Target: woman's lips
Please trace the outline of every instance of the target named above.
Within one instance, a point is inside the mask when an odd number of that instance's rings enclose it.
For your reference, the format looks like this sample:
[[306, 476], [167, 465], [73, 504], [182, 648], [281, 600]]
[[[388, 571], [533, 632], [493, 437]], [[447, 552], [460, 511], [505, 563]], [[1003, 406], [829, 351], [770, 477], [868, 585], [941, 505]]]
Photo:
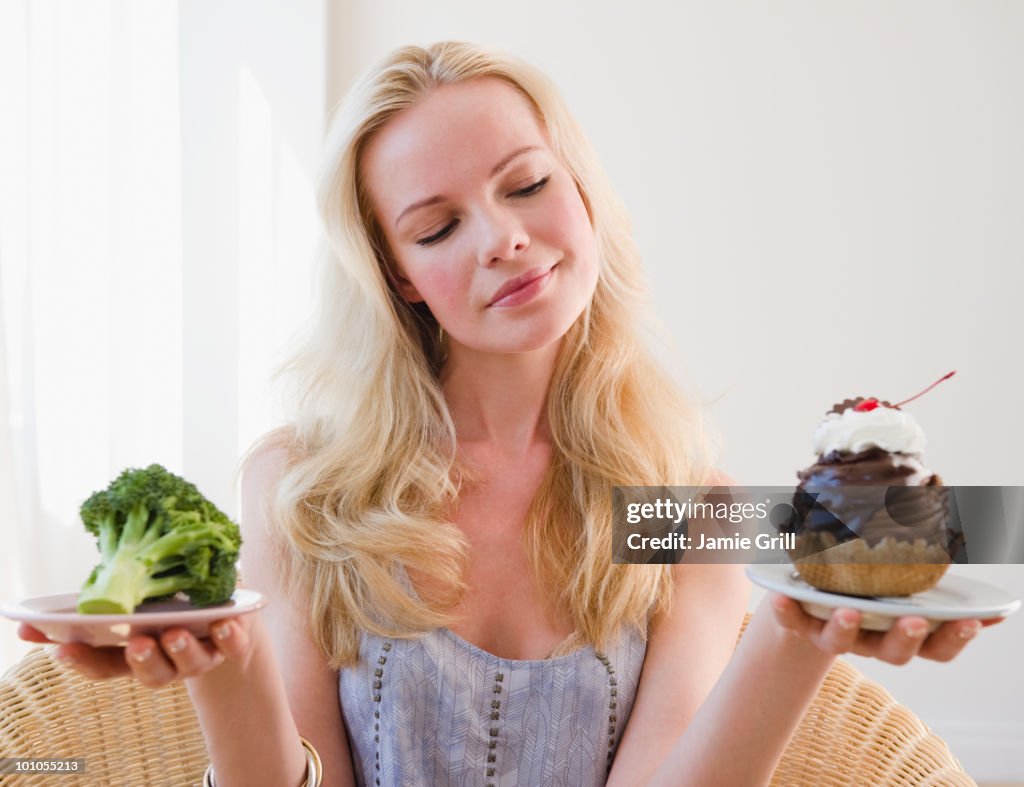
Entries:
[[487, 307], [509, 307], [519, 305], [532, 299], [544, 289], [552, 276], [557, 264], [545, 270], [532, 271], [504, 285], [499, 289], [498, 295]]

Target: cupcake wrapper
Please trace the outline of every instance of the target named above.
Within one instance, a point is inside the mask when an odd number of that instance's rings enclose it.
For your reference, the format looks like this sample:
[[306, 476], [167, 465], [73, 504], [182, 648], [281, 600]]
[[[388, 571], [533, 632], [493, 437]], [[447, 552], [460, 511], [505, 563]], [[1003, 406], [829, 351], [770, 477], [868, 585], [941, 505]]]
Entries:
[[903, 596], [934, 588], [949, 567], [949, 555], [942, 546], [927, 543], [923, 538], [910, 542], [886, 537], [874, 546], [859, 538], [829, 547], [825, 544], [831, 534], [822, 534], [811, 538], [798, 536], [796, 549], [789, 552], [796, 570], [807, 583], [820, 590], [860, 596]]
[[905, 596], [925, 591], [935, 586], [947, 570], [948, 565], [936, 564], [909, 564], [905, 565], [867, 564], [799, 564], [794, 565], [802, 578], [810, 585], [820, 590], [848, 595], [875, 597], [882, 596]]

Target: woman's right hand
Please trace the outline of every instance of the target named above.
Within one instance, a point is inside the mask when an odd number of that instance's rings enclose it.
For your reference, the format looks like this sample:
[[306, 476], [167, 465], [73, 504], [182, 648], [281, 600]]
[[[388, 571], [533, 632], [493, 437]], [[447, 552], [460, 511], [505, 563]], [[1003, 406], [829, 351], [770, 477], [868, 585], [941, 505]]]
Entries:
[[[246, 661], [252, 649], [252, 623], [248, 614], [239, 617], [220, 620], [211, 624], [210, 637], [199, 639], [184, 629], [172, 628], [162, 632], [158, 638], [147, 636], [133, 636], [126, 647], [94, 647], [79, 642], [59, 644], [55, 654], [56, 658], [85, 677], [94, 680], [130, 676], [149, 688], [157, 688], [177, 680], [198, 677], [214, 670], [227, 660]], [[52, 643], [39, 629], [23, 623], [18, 630], [19, 637], [29, 642]]]

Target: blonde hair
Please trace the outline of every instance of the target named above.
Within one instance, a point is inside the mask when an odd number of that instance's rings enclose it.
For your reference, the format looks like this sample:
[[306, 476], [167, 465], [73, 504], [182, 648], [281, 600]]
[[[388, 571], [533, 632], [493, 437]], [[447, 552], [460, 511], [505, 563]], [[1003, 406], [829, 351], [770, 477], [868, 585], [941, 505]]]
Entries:
[[[467, 473], [456, 461], [456, 434], [438, 379], [442, 351], [437, 322], [423, 305], [410, 305], [394, 290], [384, 245], [359, 169], [360, 156], [371, 135], [436, 87], [483, 77], [500, 78], [521, 92], [547, 130], [553, 150], [572, 175], [590, 215], [598, 243], [599, 273], [594, 297], [563, 338], [550, 389], [547, 413], [553, 439], [552, 460], [527, 516], [523, 540], [528, 561], [547, 598], [577, 625], [571, 648], [587, 642], [605, 648], [622, 625], [633, 625], [645, 635], [651, 618], [668, 610], [672, 580], [670, 565], [612, 565], [612, 487], [618, 485], [701, 485], [710, 477], [710, 456], [698, 413], [645, 349], [639, 327], [647, 307], [640, 260], [626, 212], [617, 200], [591, 148], [552, 83], [537, 68], [505, 54], [462, 42], [444, 41], [428, 47], [402, 46], [365, 74], [349, 92], [333, 119], [318, 187], [318, 204], [328, 240], [319, 271], [317, 307], [307, 339], [278, 371], [294, 382], [293, 420], [259, 440], [242, 459], [242, 468], [262, 446], [287, 448], [288, 464], [273, 494], [269, 522], [284, 546], [286, 585], [301, 590], [308, 599], [310, 632], [335, 670], [357, 661], [360, 629], [402, 638], [452, 622], [452, 609], [463, 592], [467, 543], [457, 526], [445, 518]], [[423, 602], [405, 591], [395, 570], [397, 562], [418, 570], [442, 590]]]

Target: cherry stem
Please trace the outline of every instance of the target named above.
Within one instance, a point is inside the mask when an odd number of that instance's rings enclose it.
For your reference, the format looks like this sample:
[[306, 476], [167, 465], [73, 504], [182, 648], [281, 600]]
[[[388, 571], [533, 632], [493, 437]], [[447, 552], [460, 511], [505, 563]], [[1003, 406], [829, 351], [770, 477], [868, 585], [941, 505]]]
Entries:
[[897, 408], [911, 401], [918, 398], [929, 391], [940, 383], [952, 377], [957, 372], [954, 370], [945, 375], [934, 382], [929, 386], [916, 395], [898, 403], [892, 407]]

